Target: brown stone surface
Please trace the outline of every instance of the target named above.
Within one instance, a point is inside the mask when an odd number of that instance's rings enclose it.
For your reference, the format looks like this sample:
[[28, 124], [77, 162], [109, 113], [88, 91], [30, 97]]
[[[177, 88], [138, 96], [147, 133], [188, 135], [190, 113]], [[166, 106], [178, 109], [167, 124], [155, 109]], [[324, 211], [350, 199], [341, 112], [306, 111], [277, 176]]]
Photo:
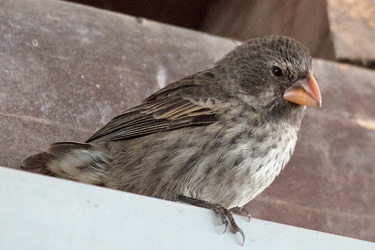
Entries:
[[159, 21], [159, 22], [171, 24], [181, 27], [196, 29], [199, 27], [206, 13], [206, 10], [209, 0], [151, 0], [142, 1], [138, 0], [64, 0], [92, 6], [102, 9], [105, 9], [125, 14]]
[[291, 0], [287, 1], [273, 0], [266, 1], [260, 0], [245, 1], [240, 0], [229, 1], [225, 0], [212, 1], [208, 8], [208, 12], [202, 24], [201, 30], [211, 33], [222, 36], [235, 38], [241, 40], [246, 40], [252, 37], [268, 35], [285, 35], [290, 36], [300, 41], [308, 47], [313, 56], [328, 59], [334, 59], [334, 54], [333, 47], [330, 35], [326, 9], [326, 0]]
[[276, 0], [264, 1], [260, 0], [248, 1], [237, 0], [233, 1], [220, 0], [211, 2], [208, 8], [208, 13], [203, 22], [201, 29], [207, 32], [222, 36], [231, 37], [241, 40], [245, 40], [255, 36], [273, 35], [280, 34], [291, 36], [300, 41], [308, 47], [313, 56], [326, 59], [333, 59], [363, 65], [371, 68], [375, 68], [375, 0], [320, 0], [316, 1], [304, 0], [298, 0], [282, 1]]
[[327, 0], [328, 6], [328, 15], [330, 28], [335, 50], [336, 58], [340, 60], [351, 61], [359, 61], [365, 64], [375, 64], [375, 0]]
[[[211, 66], [218, 59], [235, 46], [232, 41], [139, 19], [58, 1], [40, 0], [15, 1], [5, 0], [0, 3], [0, 126], [0, 165], [15, 167], [28, 155], [46, 149], [49, 143], [61, 140], [83, 140], [117, 113], [137, 104], [145, 97], [167, 83]], [[287, 167], [268, 189], [248, 205], [253, 215], [259, 218], [367, 240], [375, 241], [375, 195], [373, 191], [375, 182], [375, 109], [373, 105], [375, 94], [375, 72], [361, 68], [319, 60], [314, 60], [314, 69], [323, 94], [323, 109], [309, 108], [300, 135], [296, 151]]]
[[317, 0], [313, 1], [307, 0], [291, 0], [287, 1], [275, 0], [264, 1], [260, 0], [247, 1], [239, 0], [229, 1], [225, 0], [205, 1], [193, 0], [189, 1], [179, 0], [155, 0], [145, 1], [129, 0], [125, 1], [119, 0], [68, 0], [131, 15], [144, 17], [162, 22], [200, 30], [222, 36], [243, 40], [257, 36], [281, 34], [292, 36], [306, 45], [314, 57], [329, 59], [335, 59], [342, 62], [348, 62], [371, 68], [375, 68], [375, 49], [373, 45], [375, 40], [375, 0]]

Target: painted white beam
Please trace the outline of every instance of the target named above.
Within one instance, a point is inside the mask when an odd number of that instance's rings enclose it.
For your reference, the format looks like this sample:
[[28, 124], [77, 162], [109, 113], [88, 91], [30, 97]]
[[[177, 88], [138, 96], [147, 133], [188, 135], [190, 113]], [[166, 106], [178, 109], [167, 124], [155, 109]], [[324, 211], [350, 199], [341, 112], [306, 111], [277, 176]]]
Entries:
[[241, 238], [228, 233], [222, 234], [223, 228], [218, 217], [211, 211], [191, 206], [83, 184], [0, 167], [0, 250], [7, 250], [72, 250], [77, 249], [81, 250], [154, 249], [247, 249], [258, 250], [271, 249], [287, 250], [348, 249], [375, 250], [375, 243], [368, 242], [260, 220], [254, 219], [249, 223], [242, 217], [236, 215], [236, 220], [246, 235], [246, 241], [243, 247], [239, 244]]

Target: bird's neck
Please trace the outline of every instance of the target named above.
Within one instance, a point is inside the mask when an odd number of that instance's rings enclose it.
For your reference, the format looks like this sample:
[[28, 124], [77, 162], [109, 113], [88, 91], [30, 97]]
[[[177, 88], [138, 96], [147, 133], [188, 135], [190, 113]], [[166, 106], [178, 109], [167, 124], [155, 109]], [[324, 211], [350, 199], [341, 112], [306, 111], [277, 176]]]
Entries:
[[299, 130], [305, 111], [305, 107], [295, 104], [289, 103], [285, 103], [287, 104], [278, 105], [266, 110], [266, 111], [262, 112], [261, 117], [262, 120], [268, 122], [274, 122], [278, 123], [282, 122], [287, 123], [296, 128], [296, 130]]

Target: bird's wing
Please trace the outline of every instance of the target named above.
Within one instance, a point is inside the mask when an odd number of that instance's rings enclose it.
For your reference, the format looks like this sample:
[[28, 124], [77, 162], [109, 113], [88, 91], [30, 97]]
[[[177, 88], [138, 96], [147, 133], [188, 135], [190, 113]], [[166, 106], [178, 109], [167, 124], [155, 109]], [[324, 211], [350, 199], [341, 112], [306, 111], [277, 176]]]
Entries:
[[[86, 142], [125, 140], [133, 138], [140, 137], [151, 134], [191, 126], [199, 126], [211, 124], [217, 121], [217, 107], [220, 102], [211, 98], [204, 98], [198, 95], [196, 96], [193, 95], [199, 86], [213, 79], [206, 79], [201, 75], [197, 77], [193, 75], [178, 82], [169, 85], [147, 98], [142, 104], [131, 109], [121, 114], [114, 118], [107, 124], [93, 135]], [[191, 94], [185, 95], [180, 95], [181, 91]]]

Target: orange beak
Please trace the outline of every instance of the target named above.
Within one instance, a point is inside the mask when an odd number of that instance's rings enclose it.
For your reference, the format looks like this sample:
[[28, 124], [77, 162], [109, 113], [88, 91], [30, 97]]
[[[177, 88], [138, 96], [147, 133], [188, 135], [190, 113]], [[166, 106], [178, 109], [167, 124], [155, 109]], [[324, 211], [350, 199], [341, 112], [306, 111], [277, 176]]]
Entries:
[[314, 77], [311, 72], [309, 72], [307, 77], [303, 79], [301, 79], [295, 82], [292, 86], [287, 89], [286, 90], [284, 94], [284, 99], [291, 102], [301, 105], [306, 106], [317, 106], [321, 107], [322, 101], [321, 93], [319, 89], [319, 87]]

